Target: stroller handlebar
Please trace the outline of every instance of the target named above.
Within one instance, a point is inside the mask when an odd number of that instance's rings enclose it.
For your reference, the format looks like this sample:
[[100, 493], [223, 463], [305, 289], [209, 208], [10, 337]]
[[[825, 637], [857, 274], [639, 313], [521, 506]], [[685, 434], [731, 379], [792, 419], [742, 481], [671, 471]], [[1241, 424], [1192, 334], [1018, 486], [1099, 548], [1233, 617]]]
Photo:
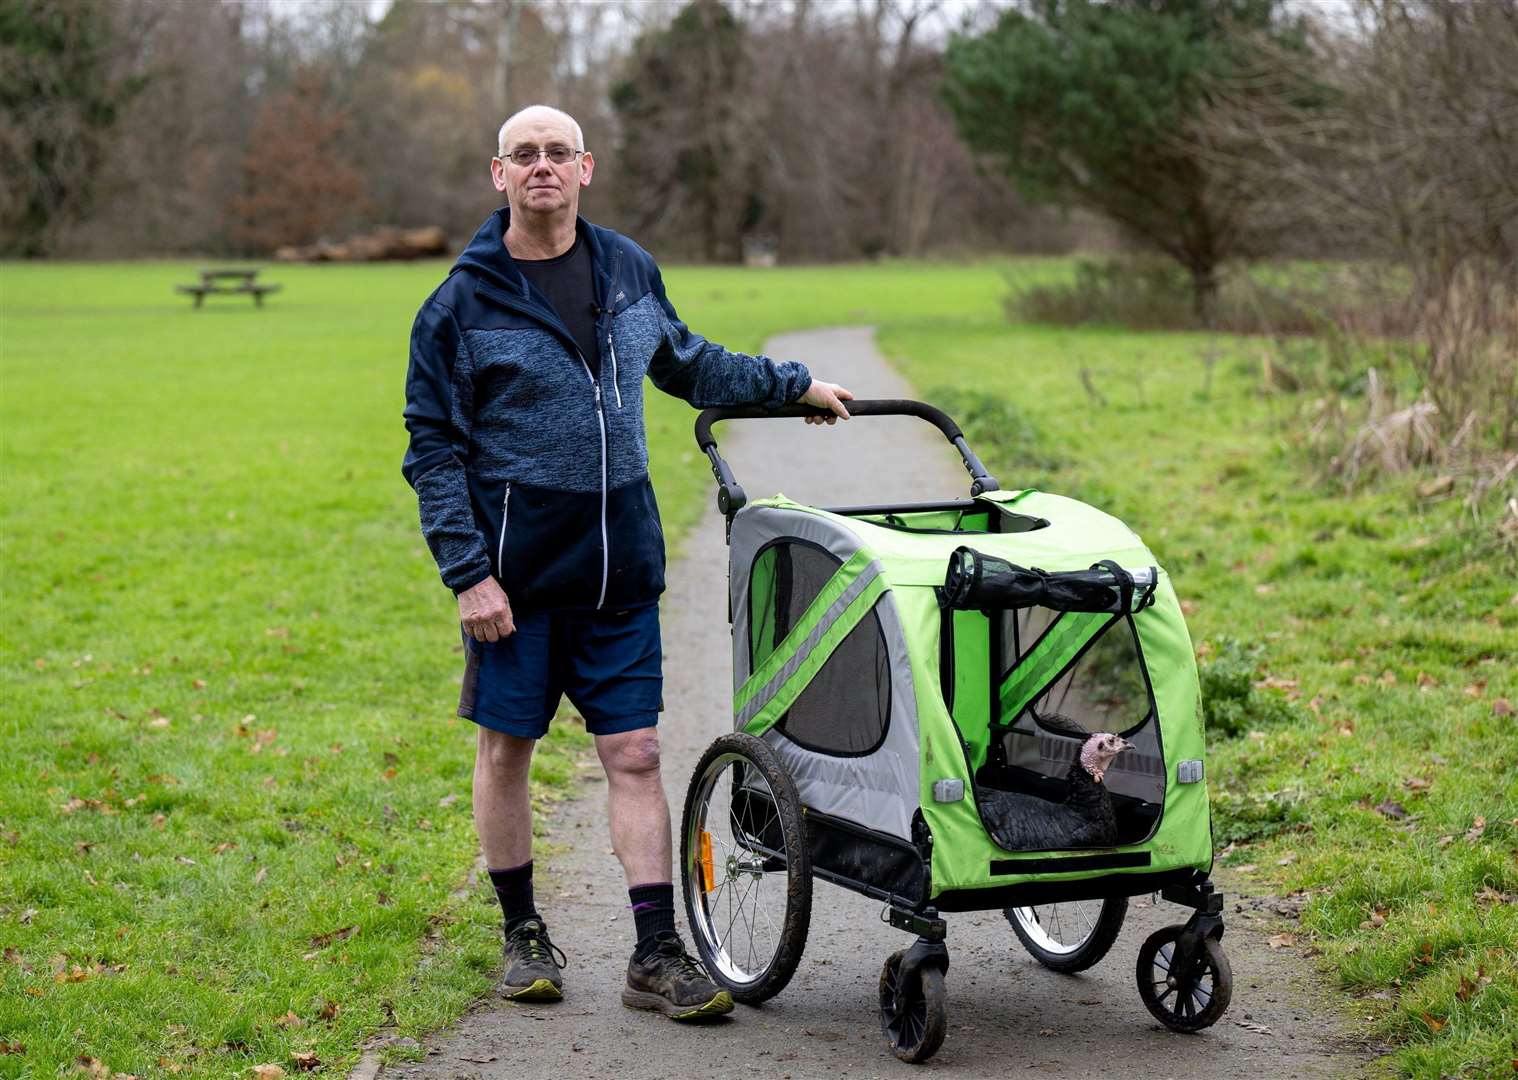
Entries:
[[[771, 410], [748, 406], [707, 408], [700, 412], [695, 423], [695, 436], [699, 447], [709, 458], [714, 476], [718, 483], [718, 507], [729, 519], [746, 503], [746, 496], [718, 450], [712, 427], [717, 422], [734, 419], [802, 418], [812, 416], [833, 416], [829, 410], [807, 406], [790, 405]], [[968, 445], [958, 425], [943, 411], [927, 403], [904, 399], [866, 399], [846, 402], [851, 417], [890, 415], [916, 416], [934, 425], [957, 450], [971, 478], [971, 496], [998, 489], [998, 485]]]

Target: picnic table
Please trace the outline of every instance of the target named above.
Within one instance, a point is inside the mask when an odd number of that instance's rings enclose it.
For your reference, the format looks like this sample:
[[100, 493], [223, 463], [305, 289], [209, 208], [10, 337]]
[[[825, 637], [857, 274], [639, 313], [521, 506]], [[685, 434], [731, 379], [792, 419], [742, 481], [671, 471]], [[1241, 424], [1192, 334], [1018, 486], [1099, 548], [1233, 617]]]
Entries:
[[236, 294], [251, 295], [257, 307], [261, 307], [265, 295], [277, 291], [282, 287], [278, 284], [262, 284], [255, 282], [259, 271], [255, 269], [227, 268], [210, 268], [200, 270], [201, 281], [196, 284], [180, 284], [175, 286], [177, 292], [194, 295], [194, 307], [200, 308], [207, 294]]

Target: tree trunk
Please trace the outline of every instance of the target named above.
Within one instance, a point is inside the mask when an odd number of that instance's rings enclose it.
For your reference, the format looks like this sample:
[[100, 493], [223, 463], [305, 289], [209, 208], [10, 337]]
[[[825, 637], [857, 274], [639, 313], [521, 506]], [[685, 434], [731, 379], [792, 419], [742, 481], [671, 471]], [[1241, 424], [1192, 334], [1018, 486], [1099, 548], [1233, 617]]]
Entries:
[[1219, 289], [1214, 264], [1209, 262], [1203, 265], [1195, 265], [1191, 267], [1194, 313], [1203, 327], [1210, 329], [1214, 328], [1217, 314], [1217, 298]]

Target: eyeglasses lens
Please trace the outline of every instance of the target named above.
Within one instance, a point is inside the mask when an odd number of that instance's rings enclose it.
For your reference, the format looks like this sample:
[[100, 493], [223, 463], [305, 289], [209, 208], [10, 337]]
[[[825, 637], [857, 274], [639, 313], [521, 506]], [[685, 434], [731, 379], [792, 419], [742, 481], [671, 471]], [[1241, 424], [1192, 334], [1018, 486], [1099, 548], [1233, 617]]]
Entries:
[[520, 147], [510, 151], [509, 158], [517, 166], [524, 167], [535, 165], [540, 156], [546, 156], [550, 162], [556, 165], [566, 164], [574, 160], [577, 155], [575, 150], [569, 147], [560, 145], [541, 150], [537, 148]]

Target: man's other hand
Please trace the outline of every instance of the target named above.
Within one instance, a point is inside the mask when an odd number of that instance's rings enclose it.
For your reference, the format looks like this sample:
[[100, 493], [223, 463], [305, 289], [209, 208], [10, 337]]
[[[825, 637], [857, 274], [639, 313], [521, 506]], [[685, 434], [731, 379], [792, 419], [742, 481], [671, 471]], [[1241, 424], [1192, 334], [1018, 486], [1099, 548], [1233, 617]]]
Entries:
[[496, 642], [512, 634], [515, 628], [511, 608], [505, 593], [494, 577], [487, 577], [476, 585], [458, 594], [460, 619], [465, 631], [477, 640], [483, 642]]
[[809, 424], [835, 424], [837, 418], [849, 419], [850, 415], [843, 403], [854, 398], [853, 394], [841, 385], [820, 381], [814, 379], [805, 393], [799, 399], [798, 403], [830, 410], [835, 415], [825, 416], [807, 416], [804, 421]]

